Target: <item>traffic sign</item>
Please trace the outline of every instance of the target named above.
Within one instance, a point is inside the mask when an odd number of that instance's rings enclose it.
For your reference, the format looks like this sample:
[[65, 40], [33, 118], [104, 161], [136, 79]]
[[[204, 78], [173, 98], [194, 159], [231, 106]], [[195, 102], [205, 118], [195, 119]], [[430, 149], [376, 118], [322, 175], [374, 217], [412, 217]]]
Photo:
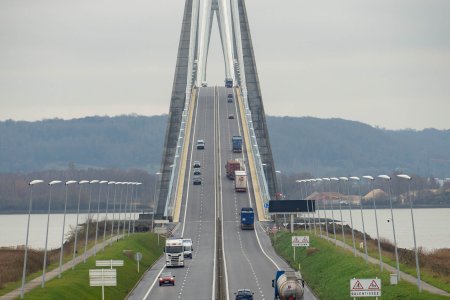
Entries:
[[162, 220], [154, 220], [154, 223], [157, 224], [165, 224], [169, 223], [169, 220], [164, 220], [160, 219]]
[[158, 234], [163, 234], [167, 233], [167, 228], [165, 227], [155, 227], [154, 230], [155, 233]]
[[309, 247], [309, 236], [292, 236], [292, 247]]
[[269, 202], [265, 202], [264, 204], [264, 208], [267, 209], [269, 208]]
[[350, 282], [350, 296], [355, 298], [356, 297], [381, 297], [381, 279], [376, 278], [374, 279], [351, 279]]
[[135, 255], [135, 260], [137, 261], [141, 261], [142, 259], [142, 253], [141, 252], [137, 252]]

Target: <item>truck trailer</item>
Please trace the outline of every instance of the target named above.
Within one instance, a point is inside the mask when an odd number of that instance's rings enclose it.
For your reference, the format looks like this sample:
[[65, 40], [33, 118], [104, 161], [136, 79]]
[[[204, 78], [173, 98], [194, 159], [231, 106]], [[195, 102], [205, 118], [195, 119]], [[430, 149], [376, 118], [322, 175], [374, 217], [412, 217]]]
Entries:
[[275, 278], [272, 282], [272, 287], [274, 287], [274, 299], [287, 300], [302, 300], [304, 295], [304, 280], [300, 277], [299, 273], [292, 270], [280, 270], [276, 272]]
[[235, 159], [230, 159], [232, 160], [228, 160], [225, 166], [226, 172], [226, 174], [229, 179], [234, 180], [235, 178], [235, 171], [239, 171], [244, 169], [242, 168], [241, 164], [242, 164], [240, 161]]
[[244, 207], [242, 208], [241, 209], [240, 215], [241, 225], [241, 229], [249, 229], [253, 230], [254, 228], [254, 212], [253, 208], [249, 207]]
[[233, 152], [239, 153], [242, 152], [242, 142], [243, 144], [242, 136], [233, 136], [232, 139], [232, 148]]
[[247, 178], [246, 171], [235, 171], [235, 191], [238, 192], [246, 192], [247, 190]]

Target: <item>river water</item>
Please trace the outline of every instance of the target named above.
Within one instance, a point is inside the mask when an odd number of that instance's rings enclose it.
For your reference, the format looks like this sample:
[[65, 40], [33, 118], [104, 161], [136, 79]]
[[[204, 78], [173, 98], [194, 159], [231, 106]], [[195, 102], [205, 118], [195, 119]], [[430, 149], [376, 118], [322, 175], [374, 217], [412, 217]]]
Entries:
[[[450, 248], [450, 208], [428, 208], [426, 209], [414, 209], [413, 212], [416, 235], [417, 246], [429, 250], [444, 248]], [[414, 243], [410, 209], [394, 209], [393, 212], [396, 238], [398, 247], [404, 248], [413, 249]], [[391, 213], [390, 209], [377, 209], [378, 226], [380, 238], [384, 238], [390, 240], [393, 244], [393, 230], [391, 220]], [[365, 228], [366, 233], [375, 239], [377, 236], [376, 230], [375, 213], [374, 209], [364, 209], [363, 212]], [[354, 228], [362, 232], [362, 221], [360, 207], [353, 204], [351, 214]], [[350, 211], [348, 207], [342, 208], [343, 224], [351, 225]], [[332, 210], [321, 210], [315, 214], [317, 218], [319, 213], [323, 219], [325, 211], [328, 219], [332, 217]], [[334, 219], [340, 221], [340, 210], [333, 210]], [[335, 232], [341, 233], [339, 225]]]
[[[25, 245], [27, 221], [29, 215], [25, 214], [12, 214], [6, 215], [0, 215], [0, 247], [14, 247], [18, 245]], [[45, 245], [45, 241], [47, 221], [47, 214], [32, 214], [30, 219], [29, 242], [29, 247], [36, 249], [44, 249]], [[51, 214], [49, 225], [48, 248], [51, 249], [59, 248], [61, 244], [62, 229], [64, 214]], [[66, 235], [74, 229], [76, 225], [76, 214], [66, 214], [65, 235]], [[79, 223], [85, 223], [89, 214], [79, 214]], [[100, 221], [105, 219], [105, 214], [100, 212], [99, 217]], [[90, 216], [94, 220], [96, 220], [96, 212]], [[108, 220], [112, 220], [112, 213], [108, 213]], [[120, 217], [123, 223], [125, 214], [121, 213]], [[116, 212], [115, 217], [116, 223], [119, 217], [120, 216]], [[91, 224], [90, 231], [96, 229]], [[103, 238], [103, 232], [98, 234]], [[127, 218], [129, 218], [131, 214], [127, 213]], [[133, 220], [134, 215], [132, 212], [131, 219]], [[138, 214], [136, 214], [136, 219], [138, 218]]]
[[[432, 208], [428, 209], [413, 209], [415, 225], [417, 245], [429, 250], [440, 248], [450, 248], [450, 208]], [[7, 246], [25, 245], [27, 217], [27, 214], [16, 214], [14, 215], [0, 215], [0, 247]], [[411, 216], [409, 209], [393, 209], [397, 243], [399, 247], [413, 249], [413, 238]], [[42, 249], [45, 245], [45, 239], [47, 219], [47, 214], [36, 214], [31, 216], [29, 243], [30, 247], [37, 249]], [[49, 248], [59, 248], [61, 241], [63, 214], [50, 214], [49, 239]], [[378, 222], [380, 238], [385, 238], [393, 242], [393, 235], [392, 224], [390, 221], [391, 215], [389, 209], [377, 209]], [[366, 232], [373, 238], [376, 238], [375, 214], [373, 209], [363, 209], [365, 228]], [[361, 213], [358, 205], [352, 209], [352, 216], [354, 228], [362, 232], [362, 226]], [[66, 234], [75, 227], [76, 221], [76, 214], [66, 214]], [[350, 225], [350, 212], [347, 208], [342, 210], [343, 220], [344, 223]], [[87, 214], [80, 214], [79, 223], [84, 223], [87, 218]], [[339, 210], [333, 210], [335, 220], [340, 220], [340, 214]], [[316, 218], [320, 212], [320, 215], [323, 219], [325, 211], [321, 210], [316, 213]], [[332, 218], [331, 210], [326, 210], [327, 217]], [[100, 214], [99, 220], [104, 220], [106, 214]], [[111, 219], [112, 215], [110, 213], [107, 219]], [[120, 220], [124, 219], [123, 213]], [[93, 218], [97, 216], [94, 213]]]

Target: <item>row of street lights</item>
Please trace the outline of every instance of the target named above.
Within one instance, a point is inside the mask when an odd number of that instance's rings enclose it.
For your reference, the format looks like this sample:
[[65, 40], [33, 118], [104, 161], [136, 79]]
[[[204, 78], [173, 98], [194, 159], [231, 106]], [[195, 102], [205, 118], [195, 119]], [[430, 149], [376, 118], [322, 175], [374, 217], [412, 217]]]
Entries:
[[[102, 184], [106, 184], [109, 186], [114, 186], [113, 213], [111, 228], [111, 240], [113, 236], [115, 220], [117, 186], [126, 186], [125, 203], [123, 212], [125, 213], [123, 227], [123, 236], [125, 236], [125, 231], [127, 216], [129, 212], [128, 225], [128, 235], [130, 234], [131, 226], [132, 203], [134, 202], [134, 209], [136, 213], [137, 186], [143, 184], [139, 182], [119, 182], [103, 180], [82, 180], [80, 181], [70, 180], [65, 182], [65, 194], [64, 211], [59, 262], [59, 272], [58, 277], [61, 277], [62, 271], [62, 266], [64, 243], [64, 238], [66, 217], [69, 185], [78, 183], [79, 187], [76, 222], [75, 231], [72, 268], [74, 268], [77, 250], [78, 232], [80, 207], [81, 193], [83, 184], [89, 184], [90, 187], [89, 192], [88, 217], [86, 223], [85, 239], [84, 258], [84, 262], [86, 262], [86, 258], [89, 230], [89, 226], [91, 214], [92, 188], [93, 184], [99, 183], [99, 190], [97, 207], [96, 232], [94, 247], [94, 255], [96, 255], [96, 251], [98, 236], [99, 212], [100, 211], [101, 189]], [[29, 204], [25, 246], [21, 293], [21, 298], [24, 298], [24, 292], [26, 272], [28, 248], [30, 220], [32, 208], [33, 190], [34, 185], [45, 182], [42, 180], [34, 180], [29, 182], [30, 190], [30, 197]], [[53, 180], [48, 183], [49, 189], [49, 196], [47, 220], [46, 231], [46, 237], [44, 254], [43, 271], [41, 287], [45, 287], [45, 281], [47, 261], [48, 239], [50, 217], [52, 196], [52, 186], [63, 182], [59, 180]], [[109, 202], [109, 195], [110, 189], [107, 189], [106, 204], [106, 213], [104, 223], [103, 242], [105, 242]], [[123, 190], [122, 188], [119, 204], [119, 212], [117, 226], [117, 235], [119, 235], [119, 229], [121, 220], [122, 208], [122, 202]], [[127, 190], [131, 185], [130, 202], [127, 208], [129, 195]], [[133, 219], [133, 232], [134, 234], [135, 213]], [[133, 194], [133, 189], [136, 185], [136, 188]]]
[[[315, 183], [322, 183], [322, 190], [325, 191], [325, 183], [329, 183], [331, 192], [331, 182], [343, 182], [343, 191], [346, 184], [347, 186], [347, 195], [350, 196], [349, 185], [350, 180], [360, 183], [361, 179], [355, 176], [350, 177], [340, 177], [320, 178], [296, 180], [297, 183], [304, 184], [304, 189], [302, 189], [302, 185], [300, 185], [300, 195], [306, 199], [308, 193], [308, 185], [311, 190], [310, 195]], [[421, 285], [419, 261], [414, 222], [413, 207], [410, 192], [411, 176], [404, 174], [399, 174], [397, 177], [408, 181], [408, 201], [409, 199], [413, 234], [417, 276], [418, 280], [417, 285], [420, 292], [421, 292]], [[397, 277], [400, 278], [400, 273], [398, 253], [395, 226], [392, 203], [391, 188], [390, 183], [391, 177], [387, 175], [379, 175], [376, 177], [388, 183], [388, 192], [390, 208], [392, 228], [393, 234], [396, 263]], [[375, 215], [375, 222], [377, 235], [380, 269], [382, 272], [383, 268], [377, 216], [375, 199], [372, 188], [375, 178], [367, 175], [361, 178], [368, 180], [370, 184], [369, 189], [372, 193], [372, 197]], [[364, 249], [365, 249], [365, 259], [368, 263], [368, 254], [362, 201], [361, 186], [358, 184], [359, 199], [362, 225]], [[351, 201], [348, 201], [349, 208], [353, 248], [353, 252], [356, 256], [356, 251], [355, 238], [353, 224]], [[342, 201], [339, 201], [340, 218], [341, 223], [342, 239], [345, 245], [344, 225], [342, 215]], [[309, 214], [310, 210], [307, 206], [307, 213], [309, 226], [309, 230], [311, 233], [311, 219]], [[335, 222], [332, 222], [335, 244], [337, 244], [336, 235]], [[323, 207], [325, 215], [325, 225], [328, 226], [325, 203], [323, 203]], [[322, 237], [322, 232], [320, 218], [320, 210], [318, 209], [320, 233]], [[334, 212], [330, 201], [330, 206], [332, 213], [332, 218], [334, 221]], [[317, 234], [316, 229], [315, 218], [313, 217], [315, 235]], [[306, 218], [304, 217], [305, 231], [306, 229]], [[339, 184], [337, 184], [337, 191], [339, 194]], [[326, 233], [328, 238], [328, 229], [326, 226]]]

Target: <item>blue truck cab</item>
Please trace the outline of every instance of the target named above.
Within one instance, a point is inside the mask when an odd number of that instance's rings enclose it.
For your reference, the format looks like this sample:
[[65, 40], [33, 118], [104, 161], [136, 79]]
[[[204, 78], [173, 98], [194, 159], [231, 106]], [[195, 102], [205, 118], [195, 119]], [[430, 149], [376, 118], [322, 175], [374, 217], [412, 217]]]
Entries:
[[242, 136], [233, 136], [232, 139], [232, 148], [233, 152], [237, 152], [238, 153], [242, 152]]
[[241, 209], [240, 215], [241, 225], [241, 229], [249, 229], [253, 230], [254, 228], [254, 212], [253, 208], [248, 207], [244, 207], [242, 208]]

